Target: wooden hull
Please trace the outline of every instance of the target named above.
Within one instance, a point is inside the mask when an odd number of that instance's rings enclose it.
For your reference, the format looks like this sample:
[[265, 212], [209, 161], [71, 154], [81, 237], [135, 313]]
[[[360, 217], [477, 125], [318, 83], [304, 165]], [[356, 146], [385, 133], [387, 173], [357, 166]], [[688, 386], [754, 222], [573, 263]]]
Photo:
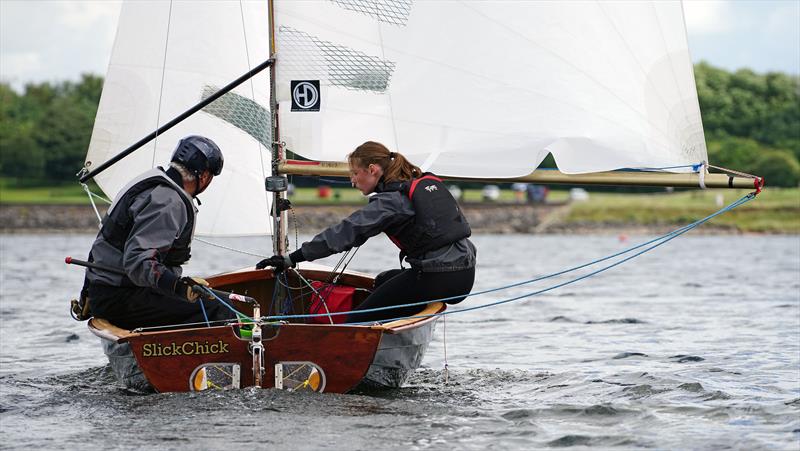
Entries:
[[[263, 347], [261, 387], [324, 392], [345, 393], [360, 385], [387, 387], [399, 387], [420, 364], [433, 332], [437, 316], [424, 316], [375, 326], [326, 325], [291, 323], [268, 323], [262, 325]], [[175, 392], [222, 388], [241, 388], [255, 385], [254, 359], [250, 339], [240, 338], [236, 325], [132, 333], [115, 328], [102, 320], [92, 319], [89, 328], [102, 338], [127, 347], [147, 381], [157, 392]], [[213, 287], [247, 294], [256, 298], [262, 306], [269, 305], [265, 293], [271, 293], [274, 283], [271, 271], [242, 271], [209, 278]], [[372, 285], [372, 279], [363, 275], [347, 274], [340, 282], [362, 288]], [[323, 269], [300, 270], [309, 279], [326, 280], [329, 273]], [[444, 311], [445, 305], [436, 303], [427, 307], [421, 315], [430, 315]], [[297, 302], [303, 304], [302, 297], [298, 295]], [[246, 306], [236, 305], [243, 312]]]

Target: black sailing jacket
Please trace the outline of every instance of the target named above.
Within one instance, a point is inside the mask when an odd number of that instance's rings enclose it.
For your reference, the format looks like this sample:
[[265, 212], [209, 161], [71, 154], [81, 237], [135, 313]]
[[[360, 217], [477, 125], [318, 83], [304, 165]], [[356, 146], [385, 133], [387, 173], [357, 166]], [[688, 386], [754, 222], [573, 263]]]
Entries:
[[[368, 204], [337, 224], [323, 231], [300, 247], [305, 260], [315, 260], [362, 245], [368, 238], [386, 232], [401, 249], [401, 254], [412, 267], [427, 272], [442, 272], [468, 269], [475, 266], [476, 252], [474, 245], [468, 240], [469, 227], [457, 204], [441, 181], [431, 178], [424, 180], [420, 177], [412, 193], [411, 186], [415, 181], [395, 184], [379, 184], [374, 194], [370, 195]], [[423, 192], [432, 196], [419, 196]]]

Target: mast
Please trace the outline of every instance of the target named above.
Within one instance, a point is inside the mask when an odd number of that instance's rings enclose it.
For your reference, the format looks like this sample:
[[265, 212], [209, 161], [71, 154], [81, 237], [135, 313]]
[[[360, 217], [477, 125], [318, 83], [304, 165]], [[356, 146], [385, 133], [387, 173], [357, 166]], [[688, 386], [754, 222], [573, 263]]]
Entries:
[[[270, 101], [272, 136], [272, 172], [273, 176], [281, 175], [280, 164], [284, 159], [283, 148], [281, 144], [278, 119], [278, 105], [276, 93], [276, 67], [274, 63], [270, 67]], [[285, 187], [283, 191], [278, 190], [272, 191], [273, 197], [272, 209], [273, 223], [273, 253], [283, 255], [287, 249], [286, 218], [285, 211], [282, 207], [285, 201], [286, 193]], [[275, 39], [274, 0], [268, 0], [269, 28], [269, 42], [270, 58], [274, 61], [276, 50]]]
[[[761, 177], [752, 178], [716, 173], [706, 173], [702, 177], [697, 173], [676, 173], [633, 171], [615, 171], [581, 174], [565, 174], [557, 170], [538, 169], [525, 176], [510, 178], [491, 179], [487, 178], [452, 177], [443, 176], [442, 178], [455, 181], [490, 182], [501, 183], [520, 182], [542, 184], [596, 185], [643, 186], [662, 186], [667, 187], [760, 189], [765, 182]], [[279, 166], [280, 172], [284, 174], [325, 176], [330, 177], [348, 177], [348, 166], [346, 162], [284, 160]]]

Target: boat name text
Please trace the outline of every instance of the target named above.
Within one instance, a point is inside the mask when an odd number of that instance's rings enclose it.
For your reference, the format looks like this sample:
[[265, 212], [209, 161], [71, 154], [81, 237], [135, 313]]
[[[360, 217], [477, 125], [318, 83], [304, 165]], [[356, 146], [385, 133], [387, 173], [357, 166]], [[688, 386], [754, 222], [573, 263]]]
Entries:
[[173, 342], [168, 344], [152, 343], [143, 344], [142, 357], [179, 356], [201, 355], [208, 354], [223, 354], [229, 352], [228, 344], [220, 340], [215, 343], [192, 341], [181, 343], [177, 343]]

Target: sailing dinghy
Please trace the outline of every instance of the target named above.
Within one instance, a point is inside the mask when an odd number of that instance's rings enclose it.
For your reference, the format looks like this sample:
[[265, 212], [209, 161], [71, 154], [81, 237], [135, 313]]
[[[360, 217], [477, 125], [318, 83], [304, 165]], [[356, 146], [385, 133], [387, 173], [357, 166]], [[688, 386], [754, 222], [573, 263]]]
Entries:
[[[195, 232], [204, 236], [272, 235], [275, 253], [287, 252], [286, 189], [288, 174], [347, 177], [346, 154], [366, 140], [380, 141], [423, 168], [452, 180], [702, 187], [760, 188], [763, 180], [708, 172], [706, 148], [680, 2], [648, 1], [612, 2], [573, 2], [358, 0], [172, 2], [124, 2], [116, 38], [81, 182], [92, 178], [110, 196], [136, 175], [167, 160], [177, 139], [193, 133], [211, 137], [225, 152], [226, 170], [204, 196]], [[234, 324], [203, 324], [125, 331], [99, 318], [90, 319], [89, 329], [101, 338], [116, 374], [129, 386], [150, 386], [160, 392], [255, 386], [344, 393], [364, 384], [398, 388], [420, 364], [438, 318], [446, 311], [441, 301], [420, 306], [420, 314], [381, 324], [343, 324], [334, 311], [355, 307], [372, 288], [373, 276], [303, 263], [297, 270], [278, 275], [269, 270], [238, 270], [206, 278], [215, 289], [248, 295], [255, 303], [229, 301], [246, 318]], [[535, 170], [549, 153], [556, 159], [558, 171]], [[288, 151], [304, 160], [286, 159]]]

